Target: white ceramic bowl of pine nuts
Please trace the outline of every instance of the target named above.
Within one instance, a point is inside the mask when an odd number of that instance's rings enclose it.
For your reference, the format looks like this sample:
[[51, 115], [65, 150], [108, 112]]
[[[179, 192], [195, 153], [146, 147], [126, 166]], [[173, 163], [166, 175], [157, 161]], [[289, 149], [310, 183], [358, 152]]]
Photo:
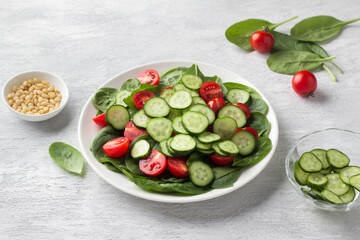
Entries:
[[6, 106], [21, 119], [35, 122], [49, 119], [60, 113], [67, 103], [69, 95], [68, 89], [65, 83], [62, 79], [51, 73], [43, 71], [28, 71], [15, 75], [4, 84], [2, 91], [2, 96]]

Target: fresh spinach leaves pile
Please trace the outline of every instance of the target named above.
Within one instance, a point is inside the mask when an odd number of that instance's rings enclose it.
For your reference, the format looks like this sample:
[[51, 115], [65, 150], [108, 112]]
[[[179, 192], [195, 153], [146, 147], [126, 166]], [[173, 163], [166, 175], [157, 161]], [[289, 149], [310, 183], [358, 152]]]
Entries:
[[330, 57], [327, 53], [318, 43], [330, 40], [339, 35], [344, 26], [353, 22], [360, 20], [359, 18], [348, 21], [342, 21], [330, 16], [315, 16], [303, 20], [295, 25], [290, 31], [290, 35], [274, 31], [276, 27], [296, 18], [295, 17], [281, 23], [275, 24], [269, 22], [265, 20], [257, 19], [250, 19], [236, 23], [229, 27], [225, 33], [227, 39], [232, 43], [247, 51], [253, 50], [250, 44], [250, 36], [256, 31], [260, 31], [266, 28], [273, 34], [275, 41], [274, 46], [272, 50], [273, 54], [267, 59], [267, 64], [270, 69], [275, 72], [285, 74], [292, 75], [301, 70], [313, 71], [321, 66], [328, 72], [335, 81], [337, 81], [336, 77], [325, 63], [329, 61], [340, 73], [344, 72], [331, 60], [336, 57]]
[[[183, 74], [191, 74], [199, 76], [204, 82], [211, 81], [218, 83], [221, 87], [225, 95], [230, 89], [241, 89], [249, 92], [250, 100], [246, 103], [251, 111], [251, 115], [246, 126], [254, 128], [258, 133], [259, 137], [256, 140], [255, 149], [250, 156], [243, 157], [239, 155], [234, 160], [232, 165], [222, 166], [215, 165], [210, 161], [209, 156], [195, 150], [190, 155], [187, 161], [187, 165], [194, 161], [202, 161], [210, 165], [214, 174], [214, 179], [212, 183], [205, 187], [200, 187], [193, 184], [189, 178], [177, 178], [172, 176], [168, 170], [155, 177], [146, 176], [139, 170], [139, 160], [133, 159], [130, 153], [133, 146], [140, 140], [146, 140], [151, 146], [151, 148], [161, 152], [160, 144], [146, 134], [138, 137], [131, 143], [127, 154], [120, 158], [109, 158], [103, 151], [102, 146], [110, 140], [118, 137], [123, 136], [123, 131], [118, 131], [109, 126], [102, 128], [93, 141], [90, 148], [95, 158], [109, 169], [113, 171], [125, 174], [129, 179], [140, 187], [146, 190], [158, 192], [175, 192], [179, 194], [199, 194], [207, 192], [213, 189], [217, 189], [231, 187], [238, 180], [242, 167], [254, 165], [263, 159], [270, 151], [272, 147], [271, 141], [268, 137], [271, 127], [266, 115], [268, 111], [268, 106], [259, 93], [247, 86], [238, 83], [230, 82], [223, 83], [221, 79], [217, 76], [205, 76], [200, 70], [198, 66], [194, 64], [190, 67], [178, 67], [170, 70], [160, 76], [159, 85], [142, 84], [136, 79], [130, 79], [125, 82], [120, 89], [108, 88], [102, 88], [97, 90], [92, 99], [93, 104], [101, 113], [110, 105], [116, 102], [116, 95], [117, 91], [126, 90], [132, 93], [122, 100], [132, 116], [138, 110], [133, 103], [133, 97], [136, 92], [145, 90], [150, 91], [157, 95], [164, 89], [173, 86], [179, 82]], [[172, 119], [171, 112], [167, 118]]]

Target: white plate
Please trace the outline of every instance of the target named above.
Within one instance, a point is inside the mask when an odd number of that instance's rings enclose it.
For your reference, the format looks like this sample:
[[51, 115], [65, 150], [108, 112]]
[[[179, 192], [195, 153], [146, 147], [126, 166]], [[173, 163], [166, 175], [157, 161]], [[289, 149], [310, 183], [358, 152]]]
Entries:
[[194, 61], [162, 61], [139, 66], [119, 74], [107, 81], [98, 88], [107, 87], [120, 88], [123, 83], [128, 79], [136, 77], [141, 72], [146, 69], [154, 69], [161, 73], [176, 67], [182, 66], [189, 67], [193, 64], [197, 64], [202, 72], [207, 76], [217, 75], [225, 82], [237, 82], [251, 87], [258, 91], [269, 106], [267, 117], [271, 125], [271, 129], [269, 137], [271, 139], [273, 147], [267, 156], [262, 161], [255, 165], [244, 169], [239, 178], [235, 183], [233, 187], [222, 189], [215, 189], [206, 193], [198, 195], [182, 196], [167, 194], [145, 191], [130, 181], [125, 175], [117, 173], [107, 169], [104, 165], [98, 162], [93, 156], [90, 150], [90, 146], [93, 140], [100, 129], [92, 120], [97, 111], [93, 105], [90, 97], [84, 107], [81, 114], [78, 127], [78, 132], [81, 149], [88, 163], [94, 170], [98, 174], [106, 181], [115, 187], [129, 194], [142, 198], [154, 201], [165, 202], [181, 203], [201, 201], [224, 195], [233, 191], [244, 185], [253, 179], [264, 169], [271, 159], [275, 151], [278, 141], [279, 132], [277, 119], [274, 110], [264, 95], [251, 83], [242, 77], [235, 73], [214, 65], [206, 63]]

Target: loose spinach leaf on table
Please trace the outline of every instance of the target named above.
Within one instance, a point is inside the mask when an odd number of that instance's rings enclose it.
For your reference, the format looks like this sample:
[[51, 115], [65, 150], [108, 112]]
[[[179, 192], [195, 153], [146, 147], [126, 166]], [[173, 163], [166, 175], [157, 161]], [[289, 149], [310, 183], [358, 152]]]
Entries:
[[116, 130], [109, 126], [103, 127], [94, 139], [90, 148], [95, 158], [100, 162], [101, 162], [102, 158], [106, 158], [107, 156], [104, 152], [102, 148], [104, 144], [110, 140], [118, 137], [123, 136], [123, 131], [120, 131]]
[[253, 49], [250, 44], [250, 38], [252, 34], [256, 31], [264, 30], [265, 27], [268, 27], [270, 32], [271, 31], [273, 30], [277, 27], [283, 24], [296, 18], [298, 17], [295, 17], [280, 23], [276, 24], [271, 23], [265, 20], [259, 19], [248, 19], [234, 24], [227, 29], [225, 33], [227, 40], [243, 49], [248, 51], [252, 51]]
[[53, 160], [64, 169], [69, 172], [75, 173], [81, 175], [82, 173], [84, 162], [83, 158], [81, 154], [78, 150], [71, 146], [65, 143], [61, 142], [55, 142], [50, 145], [49, 149], [49, 153]]
[[250, 127], [256, 130], [259, 136], [263, 136], [267, 137], [270, 131], [271, 126], [266, 116], [261, 113], [257, 112], [251, 112], [251, 114], [246, 124], [246, 126]]
[[261, 136], [257, 138], [256, 139], [256, 145], [253, 153], [247, 157], [243, 157], [239, 155], [237, 155], [233, 161], [233, 166], [248, 166], [253, 165], [261, 161], [270, 151], [272, 147], [272, 143], [270, 139], [266, 137], [261, 137]]
[[231, 187], [238, 179], [241, 171], [241, 167], [222, 166], [224, 167], [214, 167], [213, 170], [215, 180], [213, 182], [211, 186], [213, 188], [217, 189]]
[[210, 77], [208, 76], [203, 77], [203, 82], [205, 82], [210, 81], [215, 82], [219, 84], [224, 94], [225, 97], [226, 95], [228, 91], [228, 90], [222, 81], [221, 78], [215, 75], [215, 76]]
[[131, 95], [123, 99], [123, 100], [127, 105], [129, 107], [132, 109], [137, 111], [138, 110], [135, 105], [133, 99], [134, 94], [140, 91], [149, 91], [154, 93], [155, 95], [159, 86], [157, 85], [145, 84], [141, 84], [140, 88], [136, 89], [137, 90], [132, 91]]
[[320, 42], [324, 41], [329, 40], [339, 35], [344, 26], [353, 22], [359, 21], [360, 18], [355, 19], [348, 21], [341, 21], [331, 16], [316, 16], [314, 17], [306, 18], [295, 25], [291, 30], [291, 36], [296, 39], [303, 41]]
[[263, 114], [266, 115], [268, 111], [268, 106], [264, 100], [259, 98], [251, 98], [248, 102], [247, 104], [250, 110], [250, 112], [258, 112]]
[[99, 88], [95, 93], [92, 99], [92, 104], [93, 102], [94, 107], [103, 112], [105, 112], [109, 107], [115, 103], [115, 97], [118, 90], [114, 88]]
[[141, 87], [141, 83], [140, 82], [137, 78], [132, 78], [134, 79], [129, 79], [121, 86], [121, 90], [126, 90], [131, 92], [136, 90], [140, 88]]
[[225, 82], [224, 85], [227, 89], [228, 90], [235, 89], [237, 88], [245, 90], [249, 92], [251, 97], [253, 98], [257, 98], [262, 99], [261, 95], [255, 90], [252, 88], [245, 85], [239, 83], [229, 82]]

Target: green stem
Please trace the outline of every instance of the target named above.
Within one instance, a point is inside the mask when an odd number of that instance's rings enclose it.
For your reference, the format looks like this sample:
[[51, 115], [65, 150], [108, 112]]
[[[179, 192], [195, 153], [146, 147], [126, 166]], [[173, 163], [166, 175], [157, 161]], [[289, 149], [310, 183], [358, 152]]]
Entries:
[[324, 28], [325, 30], [340, 26], [343, 26], [349, 24], [353, 22], [359, 21], [360, 19], [360, 18], [356, 18], [358, 19], [355, 19], [347, 21], [341, 21], [333, 25], [327, 26], [329, 27]]
[[331, 60], [328, 61], [331, 63], [337, 70], [338, 68], [338, 70], [342, 75], [343, 73], [343, 72], [340, 67]]
[[351, 20], [342, 22], [342, 24], [346, 25], [347, 24], [351, 24], [349, 23], [355, 22], [360, 20], [360, 18], [358, 18]]
[[337, 56], [333, 56], [331, 57], [319, 59], [308, 59], [304, 60], [292, 61], [293, 62], [323, 62], [328, 61], [335, 58]]
[[337, 82], [337, 80], [335, 76], [329, 68], [324, 64], [322, 64], [322, 66], [330, 75], [334, 81], [335, 82]]
[[279, 26], [295, 19], [299, 17], [297, 16], [296, 16], [292, 18], [276, 24], [274, 24], [270, 26], [269, 27], [270, 32], [271, 31], [275, 29], [275, 28]]

